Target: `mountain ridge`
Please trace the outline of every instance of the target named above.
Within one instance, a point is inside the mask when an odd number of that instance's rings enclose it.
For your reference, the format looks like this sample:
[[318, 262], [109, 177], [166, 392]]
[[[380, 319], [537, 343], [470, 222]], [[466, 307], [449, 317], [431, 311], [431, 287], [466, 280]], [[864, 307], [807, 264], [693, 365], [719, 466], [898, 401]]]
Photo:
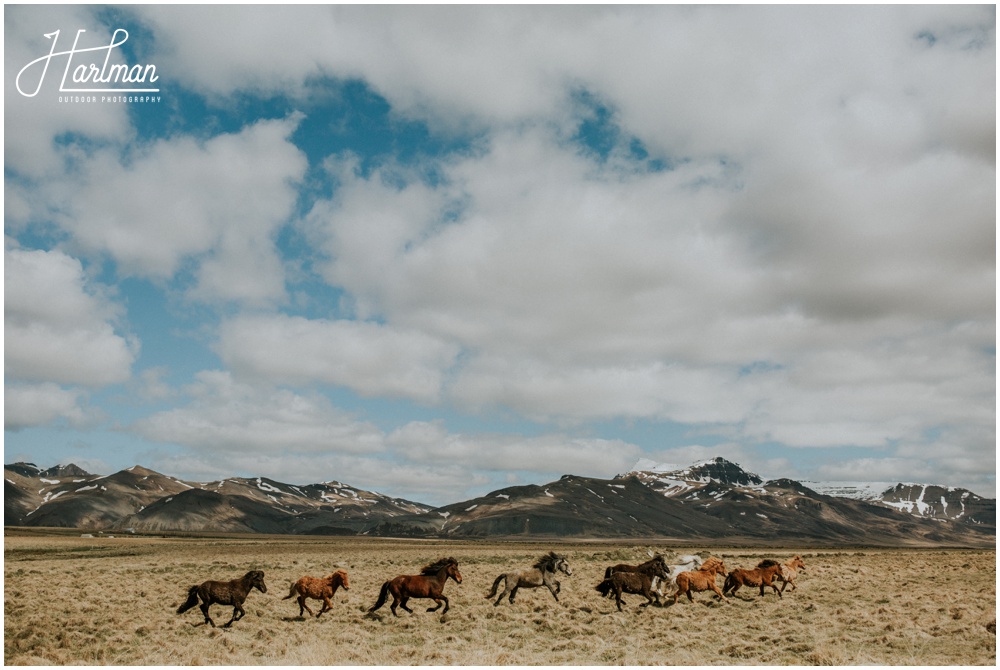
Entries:
[[273, 534], [366, 535], [462, 539], [546, 537], [643, 538], [655, 537], [711, 543], [757, 543], [876, 544], [882, 546], [995, 545], [995, 502], [961, 489], [901, 484], [888, 488], [877, 501], [831, 496], [791, 479], [766, 480], [719, 456], [687, 466], [667, 466], [639, 460], [640, 468], [605, 480], [568, 474], [553, 482], [502, 488], [472, 499], [435, 507], [359, 489], [332, 479], [318, 484], [290, 485], [265, 477], [225, 478], [209, 483], [186, 482], [137, 465], [108, 475], [93, 475], [71, 464], [43, 470], [27, 462], [5, 465], [5, 520], [6, 525], [55, 526], [135, 532], [183, 531], [194, 532], [247, 532]]

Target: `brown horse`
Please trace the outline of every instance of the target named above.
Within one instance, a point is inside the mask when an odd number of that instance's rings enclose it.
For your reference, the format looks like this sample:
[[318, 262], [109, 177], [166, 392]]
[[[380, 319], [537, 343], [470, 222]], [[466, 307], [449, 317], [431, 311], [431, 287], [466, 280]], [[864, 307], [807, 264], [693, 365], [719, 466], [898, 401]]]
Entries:
[[659, 607], [660, 603], [659, 595], [652, 588], [653, 578], [669, 579], [669, 569], [662, 557], [658, 555], [652, 559], [638, 566], [628, 566], [630, 570], [618, 571], [616, 566], [607, 569], [605, 578], [596, 588], [604, 597], [614, 593], [618, 610], [622, 612], [622, 593], [640, 594], [647, 598], [647, 602], [640, 605], [644, 607], [655, 602]]
[[771, 587], [781, 598], [781, 592], [773, 581], [780, 573], [781, 566], [777, 561], [766, 559], [759, 563], [757, 567], [751, 570], [741, 569], [735, 569], [728, 574], [723, 590], [724, 594], [728, 592], [732, 595], [743, 585], [760, 588], [760, 596], [763, 597], [765, 587]]
[[449, 601], [443, 594], [443, 589], [449, 577], [461, 585], [462, 578], [455, 558], [443, 558], [421, 569], [420, 575], [402, 575], [385, 582], [382, 586], [377, 601], [367, 612], [371, 613], [380, 608], [387, 601], [387, 595], [391, 593], [393, 600], [391, 607], [393, 614], [397, 616], [397, 605], [412, 614], [414, 612], [405, 605], [409, 598], [430, 598], [437, 602], [436, 606], [427, 609], [428, 612], [436, 611], [444, 604], [443, 614], [449, 610]]
[[686, 594], [689, 600], [693, 602], [692, 591], [699, 591], [712, 590], [724, 601], [728, 600], [716, 584], [716, 575], [726, 575], [726, 569], [722, 560], [710, 556], [701, 566], [698, 570], [681, 572], [676, 578], [677, 590], [674, 595], [674, 604], [676, 604], [681, 594]]
[[234, 607], [233, 617], [222, 627], [227, 627], [244, 616], [245, 612], [242, 605], [252, 589], [257, 588], [261, 593], [266, 593], [267, 589], [264, 580], [264, 572], [256, 570], [247, 573], [242, 578], [226, 582], [209, 580], [189, 588], [187, 600], [177, 610], [177, 614], [182, 614], [196, 605], [201, 601], [200, 608], [205, 618], [205, 622], [215, 628], [215, 624], [209, 615], [209, 607], [213, 604], [230, 605]]
[[317, 619], [322, 613], [332, 609], [331, 599], [339, 587], [343, 587], [345, 591], [349, 590], [348, 575], [344, 570], [338, 570], [328, 576], [321, 579], [305, 576], [291, 584], [289, 593], [283, 600], [297, 596], [300, 612], [299, 616], [303, 616], [303, 611], [308, 611], [312, 616], [313, 612], [306, 603], [307, 598], [310, 598], [323, 601], [323, 605], [319, 613], [315, 615]]
[[796, 555], [791, 559], [781, 565], [779, 574], [777, 576], [782, 582], [781, 592], [783, 593], [787, 585], [791, 584], [793, 591], [796, 590], [795, 579], [797, 578], [798, 570], [805, 570], [805, 565], [800, 556]]

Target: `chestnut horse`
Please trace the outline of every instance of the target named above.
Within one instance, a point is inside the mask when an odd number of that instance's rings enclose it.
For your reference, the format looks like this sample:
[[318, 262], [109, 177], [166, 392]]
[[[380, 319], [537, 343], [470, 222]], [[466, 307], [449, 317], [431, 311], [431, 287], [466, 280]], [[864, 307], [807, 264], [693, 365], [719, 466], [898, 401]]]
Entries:
[[398, 617], [397, 605], [412, 614], [413, 612], [406, 604], [409, 598], [431, 598], [438, 604], [427, 609], [428, 612], [436, 611], [444, 604], [443, 614], [449, 610], [449, 601], [443, 594], [443, 589], [449, 577], [461, 585], [462, 578], [455, 558], [443, 558], [422, 568], [419, 575], [402, 575], [385, 582], [382, 586], [377, 601], [368, 611], [370, 614], [384, 605], [390, 592], [393, 598], [391, 609], [394, 615]]
[[559, 571], [571, 577], [572, 572], [566, 558], [550, 551], [549, 554], [543, 556], [530, 568], [504, 573], [496, 578], [489, 593], [485, 598], [491, 598], [496, 594], [500, 582], [505, 580], [505, 587], [493, 606], [498, 606], [505, 596], [509, 595], [509, 601], [512, 605], [518, 588], [534, 588], [546, 586], [557, 602], [561, 587], [560, 582], [555, 578]]
[[751, 570], [741, 569], [736, 569], [729, 573], [725, 581], [723, 593], [729, 592], [732, 596], [743, 585], [760, 588], [760, 596], [763, 597], [765, 587], [771, 587], [781, 598], [781, 592], [773, 581], [780, 573], [781, 566], [777, 561], [766, 559], [759, 563], [757, 567]]
[[787, 585], [791, 584], [793, 591], [796, 590], [795, 579], [797, 578], [798, 570], [805, 570], [805, 565], [800, 556], [796, 555], [791, 559], [781, 565], [779, 574], [777, 576], [782, 582], [781, 592], [783, 593]]
[[331, 599], [339, 587], [343, 587], [345, 591], [349, 590], [348, 575], [344, 570], [338, 570], [324, 578], [320, 579], [306, 576], [291, 584], [289, 593], [283, 600], [297, 596], [300, 612], [299, 616], [303, 616], [303, 612], [308, 611], [312, 616], [313, 612], [306, 603], [307, 598], [310, 598], [323, 601], [323, 605], [319, 613], [315, 615], [317, 619], [322, 613], [332, 609]]
[[261, 593], [266, 593], [267, 589], [264, 580], [264, 572], [256, 570], [247, 573], [242, 578], [226, 582], [209, 580], [189, 588], [187, 600], [177, 610], [177, 614], [182, 614], [196, 605], [201, 601], [200, 608], [205, 618], [205, 622], [215, 628], [215, 624], [209, 615], [209, 607], [213, 604], [230, 605], [234, 607], [233, 617], [222, 627], [227, 627], [244, 616], [245, 612], [242, 605], [251, 590], [256, 587]]
[[692, 591], [699, 591], [712, 590], [724, 601], [728, 600], [716, 584], [716, 575], [726, 575], [726, 569], [722, 560], [714, 557], [708, 557], [698, 570], [682, 572], [676, 576], [677, 590], [674, 595], [674, 604], [676, 604], [681, 594], [686, 594], [689, 600], [693, 602]]

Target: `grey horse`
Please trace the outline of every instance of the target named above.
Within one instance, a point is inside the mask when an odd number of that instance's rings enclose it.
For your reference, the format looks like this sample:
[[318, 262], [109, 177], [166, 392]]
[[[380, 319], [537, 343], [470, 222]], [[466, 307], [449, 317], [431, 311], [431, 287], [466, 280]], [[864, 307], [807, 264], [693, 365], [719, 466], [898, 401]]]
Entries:
[[566, 558], [552, 552], [540, 558], [531, 568], [504, 573], [496, 578], [489, 593], [485, 598], [491, 598], [496, 594], [500, 582], [505, 580], [505, 588], [493, 605], [498, 606], [505, 596], [509, 595], [509, 602], [513, 604], [518, 587], [528, 588], [547, 587], [557, 602], [560, 589], [560, 583], [556, 578], [557, 572], [561, 572], [568, 576], [573, 574]]

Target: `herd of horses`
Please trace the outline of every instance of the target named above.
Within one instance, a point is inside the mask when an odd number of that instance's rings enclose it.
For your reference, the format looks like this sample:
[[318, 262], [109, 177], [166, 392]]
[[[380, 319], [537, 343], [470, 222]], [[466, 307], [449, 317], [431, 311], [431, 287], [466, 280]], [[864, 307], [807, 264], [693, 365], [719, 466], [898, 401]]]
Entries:
[[[604, 597], [614, 597], [618, 611], [622, 611], [622, 595], [626, 593], [640, 595], [648, 599], [639, 606], [662, 605], [670, 595], [675, 605], [683, 594], [693, 602], [692, 592], [711, 590], [724, 602], [742, 586], [759, 588], [761, 598], [768, 586], [780, 597], [788, 585], [796, 589], [795, 581], [799, 570], [805, 569], [805, 564], [799, 555], [783, 563], [769, 559], [762, 560], [754, 569], [737, 569], [727, 572], [723, 561], [717, 557], [681, 556], [677, 564], [669, 565], [663, 556], [650, 552], [651, 559], [638, 565], [622, 564], [608, 567], [596, 590]], [[457, 559], [443, 558], [422, 568], [418, 575], [400, 575], [383, 583], [376, 601], [367, 611], [371, 615], [392, 597], [390, 610], [398, 617], [397, 606], [412, 614], [407, 604], [410, 598], [430, 599], [437, 603], [427, 612], [434, 612], [443, 607], [442, 615], [449, 610], [449, 602], [443, 591], [448, 579], [462, 583]], [[241, 578], [226, 582], [210, 580], [189, 588], [186, 601], [176, 609], [181, 614], [198, 605], [204, 616], [204, 623], [216, 627], [209, 614], [212, 603], [234, 607], [232, 618], [222, 627], [227, 627], [244, 616], [243, 604], [252, 589], [267, 593], [263, 571], [251, 570]], [[558, 572], [570, 577], [572, 572], [566, 557], [549, 551], [529, 568], [502, 573], [495, 580], [486, 598], [491, 599], [497, 594], [500, 583], [504, 581], [504, 589], [494, 603], [497, 607], [506, 596], [512, 605], [518, 589], [546, 587], [557, 602], [560, 589]], [[339, 587], [349, 591], [348, 575], [344, 570], [338, 570], [324, 578], [303, 577], [291, 584], [286, 599], [297, 598], [300, 618], [305, 611], [314, 614], [306, 603], [307, 599], [321, 600], [323, 605], [316, 617], [333, 608], [331, 599]], [[720, 590], [716, 581], [717, 576], [724, 577], [724, 587]]]

